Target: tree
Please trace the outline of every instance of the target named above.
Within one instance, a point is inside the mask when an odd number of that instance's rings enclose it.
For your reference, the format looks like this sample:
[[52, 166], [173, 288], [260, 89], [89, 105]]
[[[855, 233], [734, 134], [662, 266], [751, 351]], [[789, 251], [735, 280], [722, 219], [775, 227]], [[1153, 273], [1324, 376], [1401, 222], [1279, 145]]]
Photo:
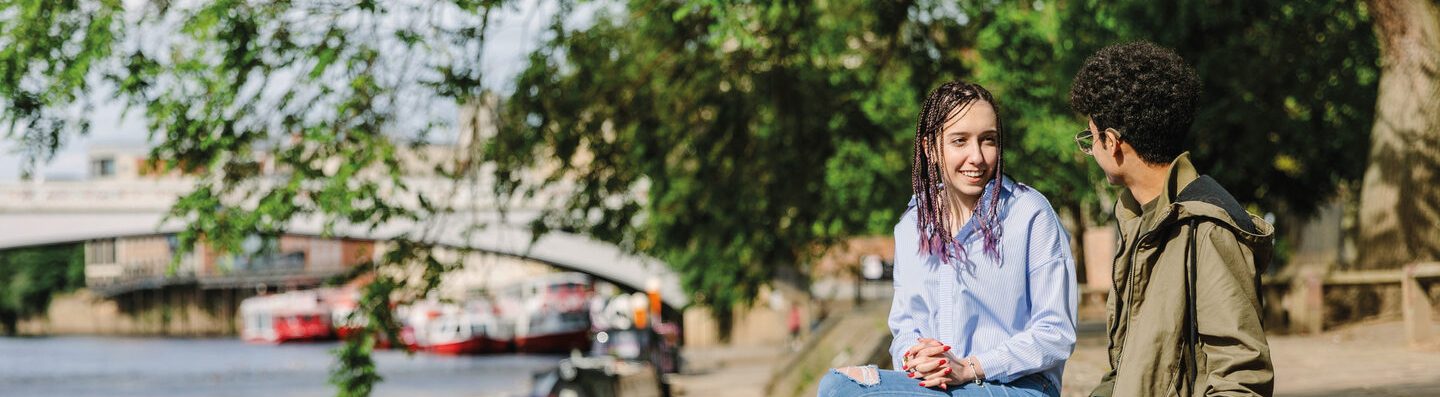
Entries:
[[1259, 204], [1258, 211], [1307, 217], [1346, 185], [1356, 183], [1362, 174], [1356, 165], [1365, 162], [1366, 130], [1374, 111], [1377, 49], [1369, 27], [1369, 12], [1359, 2], [1325, 3], [1217, 2], [1199, 0], [1172, 2], [1103, 2], [1087, 0], [1063, 4], [1063, 47], [1078, 55], [1064, 60], [1076, 70], [1083, 57], [1108, 44], [1144, 38], [1175, 49], [1198, 70], [1205, 91], [1190, 140], [1194, 162], [1205, 172], [1213, 176], [1243, 203]]
[[0, 251], [0, 333], [11, 335], [16, 334], [19, 321], [45, 314], [54, 295], [76, 289], [84, 286], [84, 256], [79, 244], [62, 245], [22, 248]]
[[[5, 47], [0, 53], [0, 95], [9, 137], [19, 138], [30, 157], [44, 161], [68, 138], [89, 128], [83, 112], [99, 93], [109, 93], [146, 119], [156, 145], [151, 154], [171, 168], [182, 167], [201, 175], [196, 189], [176, 202], [169, 216], [185, 221], [179, 255], [199, 242], [234, 253], [248, 235], [279, 235], [292, 220], [315, 219], [325, 222], [327, 233], [340, 223], [373, 228], [397, 220], [420, 225], [393, 240], [393, 247], [375, 267], [379, 278], [366, 289], [361, 307], [369, 331], [336, 352], [341, 360], [332, 379], [344, 394], [365, 395], [378, 379], [367, 351], [382, 332], [397, 340], [390, 301], [421, 298], [438, 284], [439, 276], [456, 264], [437, 258], [427, 220], [448, 209], [443, 197], [428, 197], [406, 185], [400, 151], [405, 145], [422, 144], [436, 133], [453, 133], [454, 108], [483, 94], [480, 58], [491, 12], [501, 5], [499, 1], [423, 1], [383, 4], [367, 0], [347, 2], [221, 1], [184, 4], [158, 2], [127, 9], [118, 1], [32, 1], [6, 2], [0, 20]], [[459, 185], [475, 179], [479, 168], [465, 168], [475, 156], [462, 152], [459, 162], [435, 169]], [[418, 268], [419, 277], [399, 277], [385, 268]], [[269, 162], [277, 172], [262, 173]]]
[[[839, 2], [808, 4], [712, 1], [687, 4], [632, 2], [620, 13], [601, 13], [593, 25], [574, 29], [556, 22], [549, 41], [533, 55], [505, 106], [508, 125], [488, 149], [504, 175], [520, 174], [519, 170], [550, 169], [547, 180], [573, 181], [581, 190], [560, 199], [536, 227], [584, 233], [662, 258], [679, 272], [696, 301], [715, 309], [725, 332], [732, 308], [751, 302], [760, 286], [793, 273], [828, 244], [849, 236], [889, 233], [899, 218], [909, 193], [909, 162], [919, 101], [932, 89], [947, 80], [1002, 78], [975, 60], [976, 36], [1002, 42], [1001, 33], [985, 33], [989, 22], [1004, 22], [986, 2]], [[1020, 128], [1006, 149], [1022, 151], [1015, 168], [1058, 200], [1084, 200], [1091, 185], [1072, 148], [1071, 132], [1055, 133], [1076, 121], [1061, 100], [1043, 99], [1048, 112], [1040, 119], [1020, 111], [1007, 112]], [[1049, 82], [1048, 91], [1015, 85], [1005, 95], [1039, 97], [1059, 91], [1053, 73], [1037, 73], [1036, 80]], [[545, 185], [513, 185], [509, 193], [529, 194]]]
[[976, 69], [976, 79], [990, 87], [1002, 104], [1008, 137], [1007, 154], [1006, 170], [1016, 179], [1039, 190], [1071, 224], [1078, 274], [1085, 283], [1085, 246], [1079, 243], [1088, 228], [1108, 222], [1109, 207], [1112, 203], [1103, 175], [1090, 158], [1079, 151], [1073, 137], [1086, 123], [1071, 111], [1067, 101], [1070, 82], [1078, 63], [1072, 59], [1086, 54], [1066, 50], [1066, 41], [1071, 35], [1062, 29], [1062, 8], [1051, 2], [1023, 1], [992, 3], [988, 7], [975, 9], [981, 27], [971, 61]]
[[5, 138], [17, 141], [30, 158], [23, 172], [29, 174], [37, 162], [49, 161], [55, 152], [70, 136], [86, 133], [89, 121], [75, 114], [93, 109], [92, 99], [86, 93], [94, 71], [109, 60], [120, 24], [120, 7], [118, 1], [98, 1], [82, 4], [77, 2], [19, 1], [4, 4], [5, 16], [0, 18], [0, 42], [7, 43], [0, 50], [0, 124], [5, 124]]
[[1440, 5], [1432, 0], [1375, 0], [1366, 2], [1374, 14], [1374, 31], [1379, 40], [1382, 55], [1379, 93], [1369, 155], [1361, 196], [1359, 246], [1363, 247], [1358, 265], [1362, 268], [1395, 268], [1408, 263], [1440, 259], [1440, 188], [1435, 187], [1440, 178], [1440, 120], [1440, 61]]
[[986, 3], [967, 9], [981, 22], [972, 63], [978, 79], [994, 89], [1010, 116], [1010, 129], [1020, 134], [1017, 161], [1009, 162], [1011, 174], [1039, 189], [1080, 228], [1077, 235], [1090, 225], [1108, 223], [1114, 195], [1090, 160], [1079, 154], [1071, 138], [1085, 123], [1068, 107], [1067, 96], [1072, 77], [1088, 56], [1104, 46], [1134, 40], [1150, 40], [1174, 48], [1198, 69], [1206, 90], [1189, 142], [1194, 161], [1256, 212], [1281, 214], [1282, 219], [1304, 219], [1339, 191], [1356, 185], [1360, 172], [1343, 164], [1363, 162], [1364, 127], [1370, 120], [1374, 93], [1376, 48], [1368, 30], [1368, 14], [1362, 4], [1321, 5], [1253, 3], [1216, 5], [1209, 1], [1153, 2], [1104, 2], [1083, 0]]

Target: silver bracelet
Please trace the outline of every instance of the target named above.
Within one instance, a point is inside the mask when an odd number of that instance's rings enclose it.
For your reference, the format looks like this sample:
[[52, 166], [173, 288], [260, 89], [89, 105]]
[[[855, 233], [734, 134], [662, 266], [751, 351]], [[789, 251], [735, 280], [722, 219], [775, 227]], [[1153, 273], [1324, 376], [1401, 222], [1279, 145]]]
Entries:
[[983, 375], [979, 372], [978, 367], [973, 356], [968, 359], [970, 368], [975, 378], [973, 382], [978, 386], [983, 386], [985, 381]]

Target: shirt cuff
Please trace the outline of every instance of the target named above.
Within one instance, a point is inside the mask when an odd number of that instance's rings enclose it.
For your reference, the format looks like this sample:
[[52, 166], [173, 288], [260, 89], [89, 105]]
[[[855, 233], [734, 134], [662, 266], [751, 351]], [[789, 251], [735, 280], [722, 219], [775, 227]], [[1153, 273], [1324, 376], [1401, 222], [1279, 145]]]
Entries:
[[974, 354], [973, 356], [979, 363], [981, 369], [985, 376], [985, 380], [1001, 383], [1009, 383], [1015, 380], [1011, 369], [1012, 363], [1008, 356], [994, 350]]
[[890, 351], [892, 356], [892, 370], [900, 371], [904, 362], [903, 355], [908, 349], [918, 343], [918, 336], [908, 332], [894, 338], [892, 342]]

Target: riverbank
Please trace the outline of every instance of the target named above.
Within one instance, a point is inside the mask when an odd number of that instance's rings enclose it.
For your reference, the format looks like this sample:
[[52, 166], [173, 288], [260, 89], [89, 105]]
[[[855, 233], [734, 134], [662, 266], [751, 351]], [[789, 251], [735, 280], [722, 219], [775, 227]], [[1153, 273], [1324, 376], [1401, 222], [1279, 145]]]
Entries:
[[155, 336], [178, 337], [230, 337], [236, 335], [237, 323], [235, 309], [241, 300], [254, 295], [254, 291], [220, 290], [203, 290], [196, 288], [167, 287], [108, 298], [99, 296], [85, 288], [54, 296], [44, 315], [22, 321], [18, 325], [19, 335], [72, 336]]

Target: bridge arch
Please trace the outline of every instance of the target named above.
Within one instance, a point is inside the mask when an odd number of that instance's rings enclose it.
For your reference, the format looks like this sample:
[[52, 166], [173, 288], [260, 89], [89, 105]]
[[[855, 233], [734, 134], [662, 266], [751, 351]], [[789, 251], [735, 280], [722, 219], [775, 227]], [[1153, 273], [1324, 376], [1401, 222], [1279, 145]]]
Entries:
[[[678, 312], [689, 304], [677, 277], [663, 262], [653, 258], [627, 253], [613, 245], [575, 234], [551, 232], [532, 242], [533, 235], [526, 228], [499, 221], [503, 219], [496, 214], [450, 214], [422, 223], [393, 222], [374, 229], [338, 225], [329, 237], [382, 241], [389, 240], [422, 229], [432, 242], [445, 247], [471, 249], [487, 253], [535, 261], [559, 268], [588, 274], [593, 277], [637, 291], [644, 291], [650, 279], [659, 280], [662, 302], [667, 308]], [[164, 213], [154, 212], [84, 213], [72, 212], [51, 212], [47, 213], [0, 213], [0, 245], [0, 249], [80, 242], [96, 239], [175, 233], [184, 226], [177, 222], [161, 223]], [[294, 222], [286, 233], [315, 236], [322, 236], [323, 224], [316, 219]], [[480, 228], [471, 228], [478, 220], [487, 226]]]

